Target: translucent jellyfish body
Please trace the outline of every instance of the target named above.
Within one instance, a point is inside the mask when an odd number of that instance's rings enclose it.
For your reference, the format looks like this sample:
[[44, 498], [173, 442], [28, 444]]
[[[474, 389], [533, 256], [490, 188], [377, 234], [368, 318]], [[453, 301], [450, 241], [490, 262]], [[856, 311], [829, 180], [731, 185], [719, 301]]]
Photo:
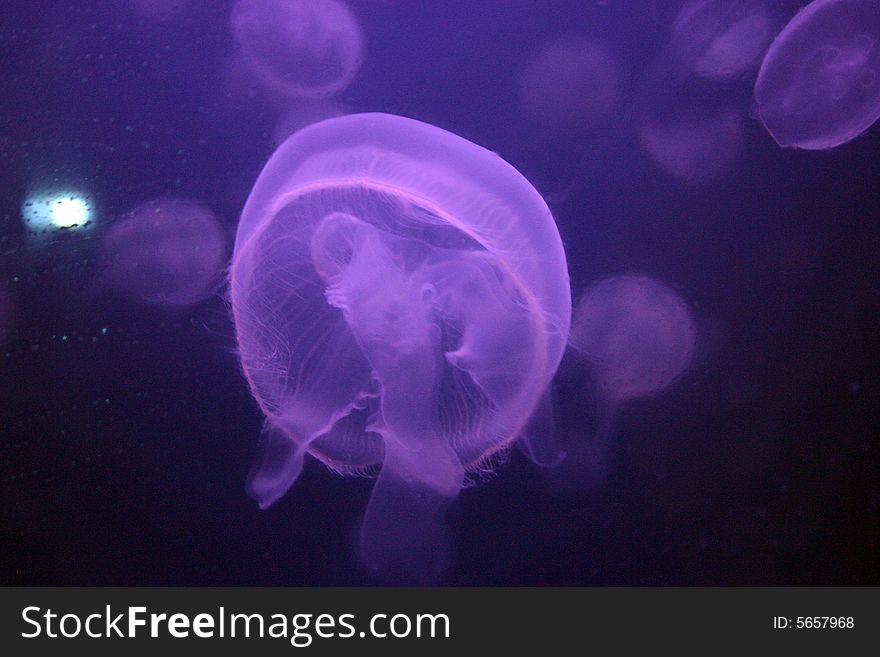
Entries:
[[237, 0], [232, 15], [232, 29], [243, 57], [249, 69], [264, 85], [276, 93], [295, 98], [312, 99], [334, 95], [349, 85], [360, 67], [363, 55], [363, 41], [360, 26], [348, 7], [339, 0]]
[[673, 39], [692, 61], [692, 71], [702, 77], [713, 80], [721, 80], [735, 78], [757, 67], [772, 37], [772, 24], [763, 0], [693, 0], [684, 5], [677, 16], [673, 28]]
[[611, 112], [619, 100], [622, 75], [618, 62], [605, 47], [586, 39], [570, 38], [551, 43], [537, 53], [524, 70], [520, 90], [523, 107], [529, 115], [553, 128], [585, 126], [603, 118]]
[[755, 97], [761, 121], [779, 145], [814, 150], [829, 149], [850, 141], [868, 129], [880, 116], [880, 7], [875, 0], [815, 0], [797, 13], [776, 38], [763, 61], [755, 87]]
[[267, 421], [247, 489], [263, 509], [278, 500], [298, 478], [307, 452], [334, 470], [348, 474], [379, 473], [360, 531], [360, 555], [370, 568], [395, 581], [429, 581], [444, 570], [449, 552], [443, 515], [471, 472], [481, 472], [520, 434], [556, 370], [565, 345], [570, 319], [569, 281], [562, 244], [551, 215], [542, 198], [520, 174], [497, 155], [448, 132], [414, 120], [383, 114], [361, 114], [326, 120], [298, 131], [276, 151], [258, 178], [241, 216], [230, 275], [232, 307], [243, 370]]
[[142, 204], [111, 225], [102, 240], [98, 257], [102, 267], [97, 286], [119, 291], [145, 303], [173, 307], [181, 307], [198, 303], [214, 293], [221, 279], [227, 253], [225, 236], [212, 212], [202, 205], [185, 199], [159, 198]]
[[697, 109], [687, 106], [667, 110], [658, 117], [644, 123], [640, 130], [640, 142], [644, 150], [663, 171], [683, 181], [694, 184], [701, 184], [718, 177], [732, 165], [740, 150], [742, 139], [742, 120], [738, 111], [729, 109]]
[[616, 416], [621, 406], [631, 400], [656, 395], [670, 386], [682, 376], [692, 361], [697, 341], [697, 331], [689, 308], [679, 295], [666, 285], [648, 276], [629, 274], [605, 279], [591, 286], [580, 299], [574, 316], [569, 344], [587, 364], [592, 374], [596, 392], [598, 420], [595, 436], [574, 445], [566, 445], [569, 461], [564, 464], [565, 476], [592, 482], [605, 459]]

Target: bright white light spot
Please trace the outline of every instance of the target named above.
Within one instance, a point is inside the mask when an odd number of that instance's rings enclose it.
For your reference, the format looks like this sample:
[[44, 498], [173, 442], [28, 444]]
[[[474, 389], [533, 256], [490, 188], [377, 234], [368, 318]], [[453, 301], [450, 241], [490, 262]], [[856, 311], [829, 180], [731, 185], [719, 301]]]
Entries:
[[63, 191], [43, 192], [32, 195], [25, 200], [22, 206], [22, 214], [25, 225], [31, 232], [46, 232], [61, 229], [77, 229], [85, 227], [92, 220], [92, 209], [87, 196], [78, 193], [62, 190]]
[[67, 198], [59, 199], [52, 208], [50, 213], [52, 222], [56, 227], [63, 228], [67, 228], [84, 223], [88, 219], [89, 210], [86, 202], [80, 198], [71, 197]]

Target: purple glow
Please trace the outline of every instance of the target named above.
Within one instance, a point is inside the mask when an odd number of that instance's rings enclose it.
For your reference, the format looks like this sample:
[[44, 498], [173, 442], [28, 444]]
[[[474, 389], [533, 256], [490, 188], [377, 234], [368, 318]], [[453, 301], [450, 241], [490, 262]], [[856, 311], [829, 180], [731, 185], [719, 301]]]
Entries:
[[691, 0], [682, 7], [673, 25], [673, 38], [679, 43], [686, 43], [693, 35], [693, 21], [698, 20], [712, 26], [714, 34], [706, 43], [693, 65], [694, 72], [701, 77], [713, 80], [721, 80], [735, 78], [757, 67], [772, 37], [772, 25], [764, 4], [761, 0], [746, 2], [732, 10], [731, 2], [719, 3], [715, 0]]
[[345, 4], [338, 0], [237, 0], [232, 15], [232, 30], [247, 65], [253, 74], [269, 89], [286, 96], [298, 98], [319, 98], [334, 95], [349, 85], [360, 67], [363, 55], [362, 33], [356, 18]]
[[588, 125], [607, 116], [614, 108], [619, 100], [622, 75], [619, 65], [611, 54], [604, 46], [585, 39], [566, 39], [549, 44], [535, 56], [525, 69], [521, 83], [521, 98], [525, 111], [533, 117], [555, 128]]
[[796, 14], [774, 41], [761, 66], [755, 89], [759, 115], [765, 127], [780, 146], [817, 150], [829, 149], [848, 142], [861, 134], [880, 118], [880, 45], [880, 8], [875, 0], [816, 0]]
[[121, 291], [145, 303], [168, 306], [185, 306], [197, 303], [214, 293], [220, 280], [226, 254], [225, 237], [215, 217], [206, 207], [191, 201], [172, 198], [159, 198], [140, 205], [109, 227], [101, 243], [100, 258], [103, 268], [98, 285]]
[[379, 473], [361, 530], [360, 551], [365, 564], [395, 581], [429, 581], [441, 575], [449, 556], [443, 515], [470, 474], [491, 468], [492, 457], [516, 439], [538, 403], [562, 356], [570, 319], [568, 276], [561, 241], [549, 210], [532, 186], [500, 157], [457, 136], [421, 122], [385, 114], [360, 114], [324, 121], [297, 132], [275, 152], [255, 184], [241, 217], [230, 276], [232, 306], [243, 370], [266, 419], [260, 451], [248, 481], [248, 491], [264, 509], [281, 497], [298, 478], [306, 452], [340, 473]]
[[703, 111], [678, 108], [654, 120], [646, 122], [640, 130], [640, 144], [659, 167], [667, 173], [686, 182], [697, 184], [704, 183], [717, 177], [731, 166], [739, 152], [742, 140], [742, 120], [738, 111], [726, 109], [714, 109]]

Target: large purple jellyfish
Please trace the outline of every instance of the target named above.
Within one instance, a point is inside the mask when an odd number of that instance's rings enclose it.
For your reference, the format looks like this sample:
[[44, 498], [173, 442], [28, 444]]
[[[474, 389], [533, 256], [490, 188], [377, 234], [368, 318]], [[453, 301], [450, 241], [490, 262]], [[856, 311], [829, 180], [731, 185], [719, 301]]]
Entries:
[[215, 292], [221, 280], [227, 249], [225, 236], [212, 212], [204, 206], [195, 202], [176, 198], [158, 198], [142, 204], [111, 225], [102, 239], [99, 254], [102, 269], [98, 282], [99, 287], [117, 290], [129, 295], [144, 303], [173, 307], [182, 307], [200, 302]]
[[619, 99], [623, 74], [616, 60], [604, 46], [584, 38], [566, 38], [549, 44], [536, 54], [525, 69], [522, 77], [520, 90], [523, 107], [528, 114], [552, 128], [586, 126], [605, 117], [613, 110]]
[[564, 476], [577, 481], [594, 481], [596, 470], [604, 460], [618, 411], [628, 401], [658, 394], [680, 379], [692, 361], [697, 343], [697, 331], [689, 307], [670, 287], [648, 276], [636, 274], [628, 274], [608, 278], [592, 285], [581, 297], [574, 316], [569, 344], [587, 364], [593, 375], [597, 399], [598, 429], [593, 437], [565, 446], [569, 456], [562, 469]]
[[[692, 67], [696, 74], [707, 79], [720, 80], [735, 78], [757, 67], [772, 37], [772, 24], [763, 0], [742, 1], [738, 2], [710, 0], [692, 0], [684, 5], [677, 15], [673, 28], [673, 41], [691, 48], [695, 38], [707, 34], [695, 47]], [[694, 23], [703, 25], [704, 32], [694, 31]]]
[[269, 89], [286, 96], [305, 99], [332, 96], [347, 87], [358, 71], [363, 58], [363, 42], [361, 28], [349, 8], [339, 0], [237, 0], [232, 15], [232, 29], [244, 59], [253, 74]]
[[780, 146], [816, 150], [829, 149], [850, 141], [865, 131], [880, 118], [880, 9], [876, 0], [815, 0], [796, 14], [774, 41], [763, 61], [755, 87], [755, 96], [761, 121]]
[[[417, 121], [385, 114], [358, 114], [324, 121], [298, 131], [276, 151], [260, 175], [242, 212], [230, 275], [232, 306], [243, 371], [266, 418], [259, 452], [246, 487], [263, 509], [281, 497], [299, 476], [307, 452], [335, 471], [348, 474], [379, 473], [362, 525], [359, 548], [366, 565], [394, 582], [430, 581], [444, 570], [449, 550], [442, 516], [470, 474], [490, 468], [493, 456], [519, 437], [558, 366], [566, 341], [570, 319], [570, 292], [564, 252], [552, 215], [535, 189], [499, 156], [446, 131]], [[531, 445], [526, 452], [541, 453], [541, 446]]]

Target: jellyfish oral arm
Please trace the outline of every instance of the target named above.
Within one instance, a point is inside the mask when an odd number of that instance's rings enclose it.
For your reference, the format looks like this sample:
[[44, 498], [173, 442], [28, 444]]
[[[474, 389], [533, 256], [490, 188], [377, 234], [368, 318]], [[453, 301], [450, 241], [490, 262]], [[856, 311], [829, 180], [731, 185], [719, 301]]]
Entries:
[[363, 562], [381, 577], [395, 581], [425, 584], [437, 582], [449, 564], [450, 545], [445, 524], [445, 512], [464, 484], [464, 468], [450, 446], [444, 443], [435, 426], [433, 409], [436, 403], [436, 387], [439, 374], [436, 361], [438, 343], [434, 343], [396, 362], [396, 367], [381, 370], [379, 376], [382, 386], [382, 413], [385, 453], [382, 469], [374, 486], [362, 526], [359, 545]]
[[383, 578], [424, 584], [436, 580], [447, 566], [449, 550], [444, 518], [447, 507], [456, 498], [464, 480], [464, 469], [450, 446], [445, 444], [436, 424], [437, 389], [441, 371], [440, 330], [432, 318], [436, 289], [421, 269], [409, 273], [397, 264], [410, 244], [376, 229], [351, 216], [335, 214], [325, 218], [314, 237], [310, 251], [317, 270], [328, 279], [327, 301], [341, 310], [351, 332], [370, 365], [381, 388], [381, 425], [372, 428], [383, 435], [385, 451], [382, 467], [371, 496], [360, 533], [359, 548], [364, 563]]
[[413, 452], [391, 440], [387, 440], [385, 459], [379, 476], [374, 486], [362, 525], [359, 540], [359, 549], [362, 560], [372, 571], [384, 579], [413, 584], [433, 584], [440, 580], [451, 562], [451, 545], [445, 521], [446, 511], [457, 495], [463, 481], [463, 470], [454, 455], [437, 441], [429, 441], [421, 451]]
[[249, 495], [257, 502], [260, 509], [265, 510], [286, 493], [299, 476], [303, 466], [304, 446], [297, 445], [278, 428], [271, 426], [268, 420], [260, 439], [256, 456], [247, 480], [246, 488]]
[[437, 397], [439, 335], [434, 340], [420, 344], [422, 348], [395, 361], [394, 368], [382, 368], [378, 373], [382, 388], [382, 413], [385, 453], [382, 469], [374, 486], [361, 529], [359, 546], [363, 562], [381, 577], [395, 581], [427, 584], [437, 582], [448, 566], [450, 550], [445, 521], [446, 510], [463, 486], [464, 470], [457, 456], [437, 432], [433, 412]]

